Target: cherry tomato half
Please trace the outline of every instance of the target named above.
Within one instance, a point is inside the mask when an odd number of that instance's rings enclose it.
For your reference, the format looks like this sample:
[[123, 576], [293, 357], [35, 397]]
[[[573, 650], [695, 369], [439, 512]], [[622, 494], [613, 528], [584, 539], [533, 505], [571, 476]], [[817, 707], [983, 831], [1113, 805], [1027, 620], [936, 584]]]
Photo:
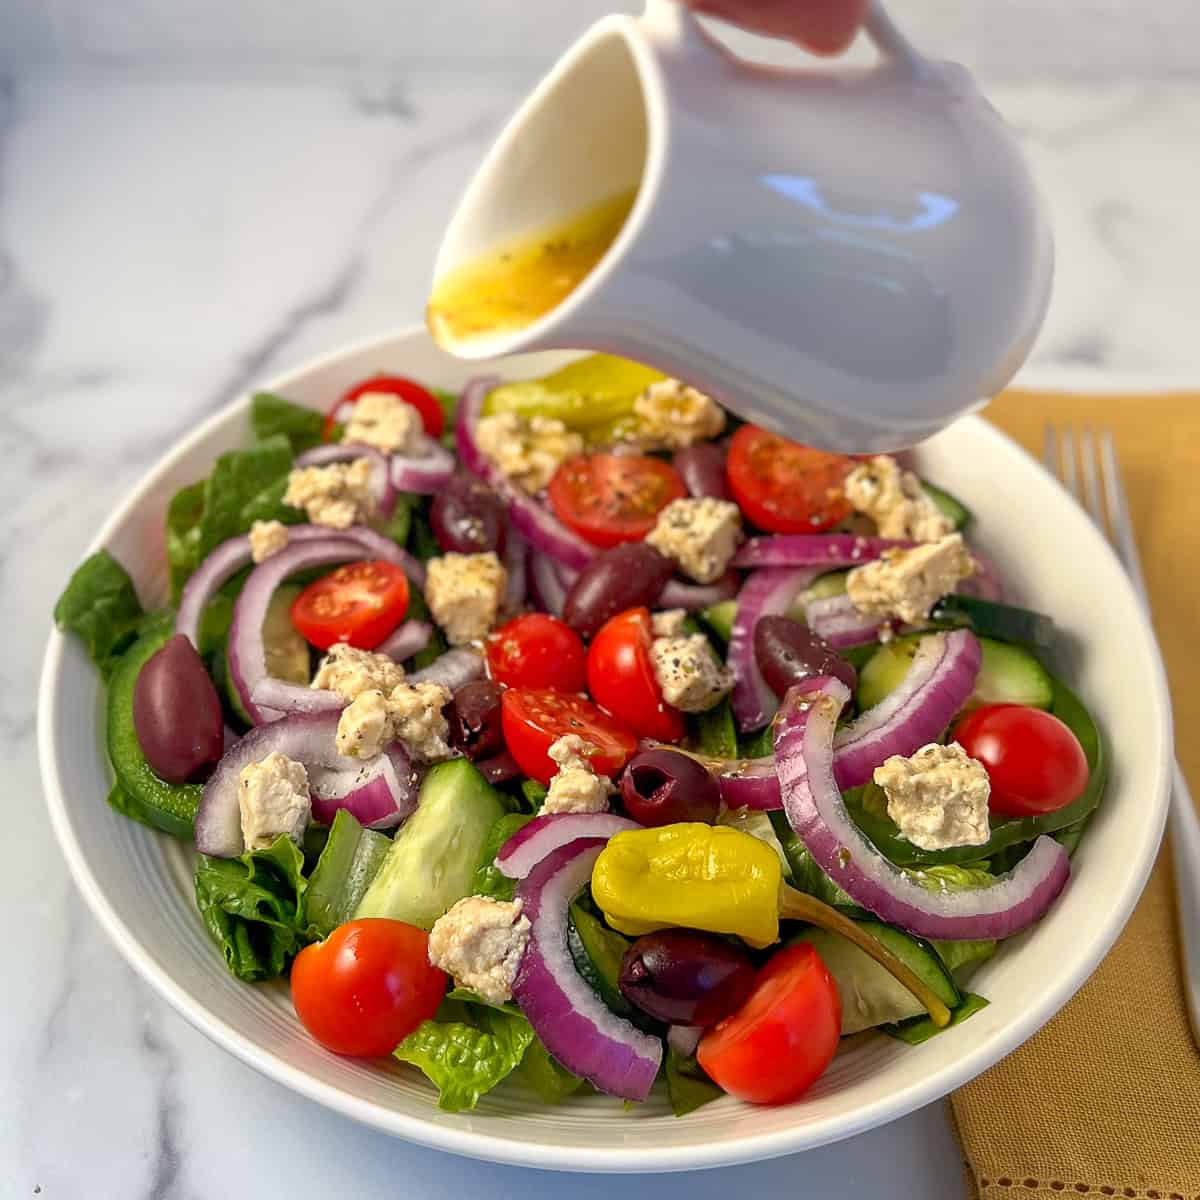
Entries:
[[654, 526], [658, 513], [672, 501], [686, 495], [686, 488], [674, 468], [661, 459], [631, 455], [594, 454], [567, 460], [557, 469], [548, 486], [549, 502], [559, 519], [582, 537], [597, 546], [608, 547], [624, 542], [641, 540]]
[[510, 687], [553, 688], [565, 692], [583, 691], [585, 684], [585, 648], [579, 635], [562, 621], [546, 613], [530, 613], [514, 618], [488, 637], [486, 649], [487, 664], [492, 678]]
[[841, 1025], [841, 1006], [837, 986], [811, 943], [798, 943], [776, 952], [757, 975], [753, 992], [743, 1006], [708, 1030], [698, 1044], [697, 1059], [704, 1071], [727, 1092], [745, 1101], [757, 1104], [781, 1104], [797, 1099], [825, 1071], [837, 1050]]
[[558, 738], [568, 734], [576, 734], [596, 750], [589, 759], [597, 773], [614, 776], [637, 749], [637, 738], [613, 718], [583, 697], [550, 689], [508, 688], [502, 696], [502, 728], [507, 748], [525, 774], [543, 783], [548, 783], [557, 770], [557, 765], [548, 755], [549, 748]]
[[417, 409], [427, 434], [432, 437], [440, 437], [444, 429], [445, 415], [441, 405], [435, 396], [420, 384], [406, 378], [381, 374], [357, 384], [346, 392], [334, 405], [327, 415], [322, 431], [322, 441], [331, 441], [335, 425], [344, 424], [346, 419], [342, 406], [355, 404], [359, 397], [369, 392], [383, 393], [393, 395]]
[[843, 492], [844, 479], [854, 465], [853, 459], [800, 444], [753, 425], [739, 427], [731, 442], [726, 467], [728, 484], [745, 517], [759, 529], [779, 533], [815, 533], [827, 529], [849, 515], [852, 509]]
[[314, 1039], [334, 1053], [358, 1057], [386, 1056], [424, 1020], [432, 1019], [445, 993], [448, 977], [428, 962], [428, 936], [425, 931], [400, 921], [368, 917], [339, 926], [324, 942], [308, 946], [296, 956], [290, 978], [293, 1003], [301, 1023]]
[[592, 641], [587, 656], [587, 687], [595, 700], [641, 737], [671, 742], [680, 741], [685, 731], [684, 719], [679, 711], [665, 703], [653, 668], [650, 651], [653, 639], [649, 609], [633, 608], [614, 616], [599, 629]]
[[1085, 789], [1090, 772], [1084, 750], [1071, 729], [1052, 713], [1018, 704], [992, 704], [973, 710], [956, 725], [953, 736], [967, 754], [985, 764], [991, 784], [989, 809], [1002, 816], [1031, 816], [1057, 811], [1076, 799]]
[[385, 640], [405, 616], [409, 601], [408, 581], [399, 566], [383, 560], [370, 560], [347, 564], [307, 586], [292, 603], [290, 613], [293, 625], [306, 640], [323, 650], [338, 642], [344, 642], [361, 649], [373, 649]]

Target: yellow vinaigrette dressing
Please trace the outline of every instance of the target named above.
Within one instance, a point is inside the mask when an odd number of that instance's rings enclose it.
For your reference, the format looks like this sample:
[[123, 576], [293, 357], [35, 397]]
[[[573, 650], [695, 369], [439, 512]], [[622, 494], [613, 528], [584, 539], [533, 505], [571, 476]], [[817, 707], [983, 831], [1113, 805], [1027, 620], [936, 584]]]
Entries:
[[426, 312], [427, 325], [435, 340], [443, 345], [481, 335], [510, 332], [527, 326], [561, 303], [597, 264], [619, 234], [635, 201], [635, 188], [553, 227], [506, 242], [476, 259], [457, 267], [436, 281]]

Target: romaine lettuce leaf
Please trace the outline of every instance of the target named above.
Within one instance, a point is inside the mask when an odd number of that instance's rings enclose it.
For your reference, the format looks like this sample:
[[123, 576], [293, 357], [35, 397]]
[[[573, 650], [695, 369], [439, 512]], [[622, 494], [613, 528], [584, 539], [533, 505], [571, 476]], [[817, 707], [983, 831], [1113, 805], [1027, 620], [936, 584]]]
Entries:
[[204, 508], [206, 481], [200, 480], [179, 490], [169, 502], [166, 517], [166, 542], [172, 604], [177, 605], [184, 585], [201, 561], [200, 546], [200, 523]]
[[526, 778], [521, 781], [520, 789], [523, 801], [531, 814], [536, 815], [541, 809], [548, 793], [547, 786], [535, 780]]
[[931, 943], [957, 985], [961, 987], [975, 970], [994, 955], [998, 945], [996, 939], [977, 939], [952, 941], [936, 940]]
[[495, 856], [509, 838], [533, 818], [530, 814], [508, 813], [498, 819], [493, 825], [483, 846], [473, 885], [474, 894], [507, 901], [512, 899], [517, 881], [505, 876], [495, 865]]
[[320, 443], [325, 417], [323, 413], [291, 402], [270, 393], [257, 393], [252, 399], [250, 418], [255, 438], [261, 441], [280, 435], [288, 437], [293, 453], [298, 455]]
[[693, 719], [694, 736], [697, 747], [702, 753], [718, 758], [734, 758], [738, 754], [736, 729], [729, 700], [727, 698], [715, 707]]
[[439, 1088], [439, 1108], [452, 1112], [474, 1109], [479, 1097], [494, 1088], [518, 1066], [535, 1037], [532, 1028], [522, 1014], [481, 1004], [463, 1004], [468, 1020], [425, 1021], [398, 1046], [394, 1053], [396, 1058], [417, 1067]]
[[536, 1035], [528, 1046], [516, 1072], [518, 1078], [532, 1090], [544, 1104], [557, 1104], [579, 1091], [584, 1085], [585, 1081], [565, 1068], [553, 1057]]
[[303, 874], [304, 857], [300, 849], [286, 836], [280, 836], [268, 849], [248, 852], [237, 858], [221, 859], [200, 855], [197, 866], [195, 884], [197, 904], [205, 926], [223, 954], [230, 971], [241, 979], [253, 982], [281, 975], [295, 954], [318, 935], [304, 917], [304, 894], [307, 884]]
[[82, 640], [91, 659], [106, 680], [120, 655], [136, 638], [144, 613], [129, 575], [107, 550], [100, 550], [85, 560], [74, 572], [54, 609], [54, 618], [61, 631], [73, 633]]
[[968, 992], [961, 1003], [953, 1010], [948, 1025], [940, 1028], [928, 1017], [916, 1017], [900, 1023], [883, 1025], [879, 1028], [888, 1035], [912, 1045], [917, 1045], [940, 1033], [961, 1023], [987, 1006], [988, 1002], [984, 997]]
[[720, 1098], [724, 1094], [723, 1090], [706, 1075], [694, 1057], [685, 1058], [678, 1054], [674, 1048], [668, 1046], [665, 1057], [664, 1070], [668, 1093], [674, 1114], [678, 1117], [684, 1116], [710, 1102]]
[[203, 512], [200, 519], [199, 553], [200, 560], [227, 539], [248, 530], [253, 519], [262, 519], [261, 513], [267, 511], [262, 496], [272, 497], [290, 472], [294, 456], [288, 439], [280, 433], [245, 449], [230, 451], [218, 457], [205, 487]]

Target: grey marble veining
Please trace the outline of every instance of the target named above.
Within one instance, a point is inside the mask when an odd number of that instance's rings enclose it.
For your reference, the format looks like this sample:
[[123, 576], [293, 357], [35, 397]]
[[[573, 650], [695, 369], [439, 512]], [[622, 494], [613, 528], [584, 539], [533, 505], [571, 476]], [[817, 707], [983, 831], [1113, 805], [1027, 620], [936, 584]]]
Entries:
[[[17, 72], [0, 82], [0, 623], [11, 635], [0, 665], [0, 743], [4, 756], [7, 853], [0, 877], [0, 910], [6, 914], [5, 1017], [0, 1024], [0, 1196], [57, 1200], [215, 1200], [235, 1192], [267, 1197], [561, 1195], [562, 1178], [458, 1160], [389, 1140], [332, 1115], [262, 1079], [193, 1032], [124, 966], [72, 890], [42, 807], [34, 753], [33, 692], [52, 602], [107, 510], [185, 429], [259, 379], [342, 342], [413, 321], [420, 311], [438, 233], [462, 183], [528, 80], [526, 71], [358, 70], [342, 75], [194, 76], [95, 68]], [[1059, 269], [1054, 305], [1034, 362], [1200, 377], [1199, 230], [1193, 216], [1200, 175], [1194, 144], [1200, 116], [1200, 83], [1008, 86], [993, 93], [1029, 148], [1058, 219]], [[763, 1195], [956, 1195], [959, 1163], [937, 1107], [838, 1147], [731, 1171], [619, 1184], [630, 1195], [702, 1200], [740, 1189]], [[612, 1180], [571, 1179], [571, 1195], [608, 1197]]]

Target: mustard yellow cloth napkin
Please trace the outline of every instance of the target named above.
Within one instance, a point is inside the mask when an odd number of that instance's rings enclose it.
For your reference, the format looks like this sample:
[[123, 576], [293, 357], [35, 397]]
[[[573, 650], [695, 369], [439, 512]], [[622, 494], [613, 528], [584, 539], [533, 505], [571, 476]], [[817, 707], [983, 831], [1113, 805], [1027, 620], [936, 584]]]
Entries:
[[[992, 1069], [955, 1093], [950, 1100], [952, 1119], [962, 1145], [970, 1194], [980, 1200], [1023, 1200], [1082, 1195], [1174, 1200], [1200, 1199], [1200, 1055], [1191, 1037], [1182, 993], [1169, 854], [1164, 850], [1138, 907], [1117, 944], [1076, 997], [1041, 1032]], [[1190, 780], [1200, 782], [1200, 690], [1196, 646], [1200, 614], [1200, 394], [1077, 396], [1012, 391], [996, 399], [985, 415], [1037, 455], [1046, 421], [1114, 431], [1171, 686], [1181, 763]]]

